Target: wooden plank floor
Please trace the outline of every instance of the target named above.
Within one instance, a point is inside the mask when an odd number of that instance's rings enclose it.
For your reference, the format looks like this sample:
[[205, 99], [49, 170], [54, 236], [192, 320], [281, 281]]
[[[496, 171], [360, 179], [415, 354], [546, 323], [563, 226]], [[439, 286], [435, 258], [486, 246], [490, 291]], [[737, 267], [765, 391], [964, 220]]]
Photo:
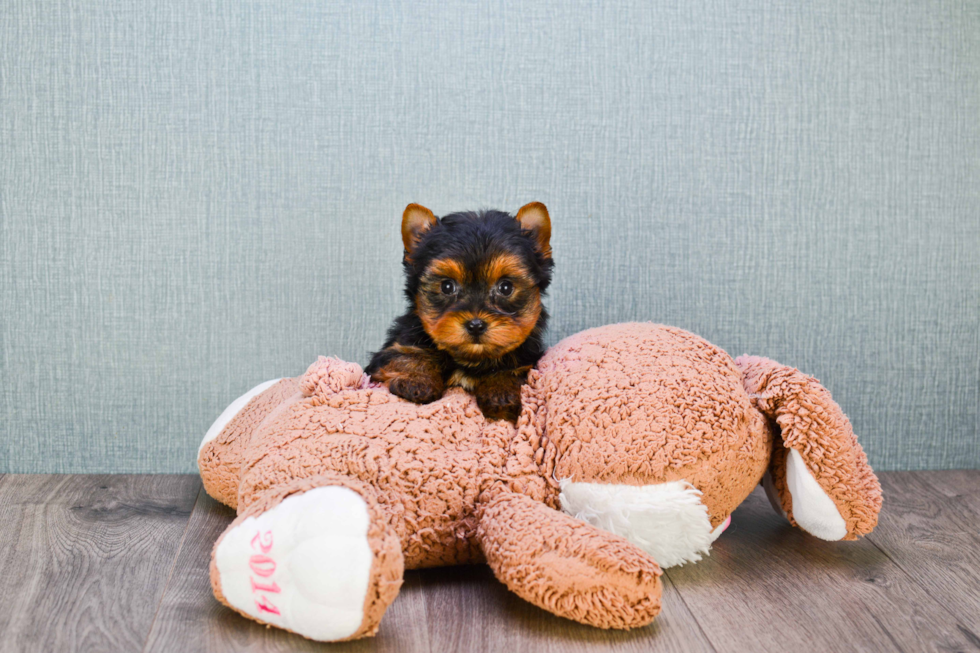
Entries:
[[388, 610], [377, 638], [335, 645], [320, 644], [246, 620], [216, 602], [211, 594], [207, 571], [211, 547], [234, 513], [207, 497], [196, 476], [0, 476], [0, 652], [67, 651], [436, 651], [574, 652], [597, 651], [980, 651], [980, 471], [884, 473], [885, 506], [876, 532], [856, 543], [826, 543], [807, 536], [776, 516], [758, 490], [734, 513], [732, 525], [703, 562], [669, 570], [664, 575], [664, 609], [652, 626], [628, 632], [596, 630], [557, 618], [520, 600], [496, 581], [485, 565], [409, 572], [400, 595]]

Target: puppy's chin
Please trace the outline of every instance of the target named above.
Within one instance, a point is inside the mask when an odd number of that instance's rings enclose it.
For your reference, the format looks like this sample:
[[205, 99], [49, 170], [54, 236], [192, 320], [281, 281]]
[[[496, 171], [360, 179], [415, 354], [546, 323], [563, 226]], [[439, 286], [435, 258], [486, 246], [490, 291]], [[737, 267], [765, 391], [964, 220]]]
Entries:
[[483, 341], [479, 342], [464, 342], [444, 343], [436, 341], [437, 346], [447, 352], [459, 363], [476, 365], [484, 361], [498, 359], [520, 346], [523, 341], [511, 342], [505, 345]]

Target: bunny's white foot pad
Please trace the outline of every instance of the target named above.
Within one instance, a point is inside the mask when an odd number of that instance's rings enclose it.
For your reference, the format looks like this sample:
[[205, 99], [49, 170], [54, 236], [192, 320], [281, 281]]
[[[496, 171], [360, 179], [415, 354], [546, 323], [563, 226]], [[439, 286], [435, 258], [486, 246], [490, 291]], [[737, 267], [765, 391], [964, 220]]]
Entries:
[[223, 596], [232, 607], [256, 620], [290, 630], [313, 640], [328, 641], [343, 639], [354, 634], [363, 623], [365, 599], [369, 583], [373, 556], [367, 537], [369, 518], [367, 505], [357, 493], [347, 488], [334, 486], [317, 488], [287, 498], [271, 509], [255, 517], [249, 517], [224, 535], [215, 552], [215, 563]]

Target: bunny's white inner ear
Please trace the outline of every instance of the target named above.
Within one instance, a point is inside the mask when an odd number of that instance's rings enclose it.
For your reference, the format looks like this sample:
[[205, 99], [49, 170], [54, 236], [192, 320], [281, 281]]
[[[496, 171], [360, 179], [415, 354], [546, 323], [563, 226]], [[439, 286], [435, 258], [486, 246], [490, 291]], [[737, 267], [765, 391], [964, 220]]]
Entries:
[[846, 524], [829, 495], [825, 493], [808, 469], [799, 452], [790, 448], [786, 461], [786, 483], [792, 499], [792, 513], [795, 520], [801, 528], [814, 536], [827, 541], [837, 541], [843, 539], [847, 534]]

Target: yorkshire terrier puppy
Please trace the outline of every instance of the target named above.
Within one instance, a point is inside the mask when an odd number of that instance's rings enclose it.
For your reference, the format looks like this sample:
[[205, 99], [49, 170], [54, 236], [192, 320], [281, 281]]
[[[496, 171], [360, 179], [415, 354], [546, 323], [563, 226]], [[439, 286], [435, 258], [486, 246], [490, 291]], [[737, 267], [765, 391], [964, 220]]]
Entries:
[[401, 230], [404, 248], [405, 293], [410, 303], [407, 312], [396, 319], [381, 350], [373, 354], [366, 371], [374, 381], [386, 384], [392, 394], [417, 403], [429, 403], [441, 397], [447, 387], [459, 386], [473, 394], [486, 419], [506, 419], [515, 423], [521, 407], [520, 388], [544, 350], [542, 339], [548, 315], [541, 301], [550, 283], [553, 263], [550, 245], [550, 219], [545, 205], [535, 202], [522, 207], [515, 216], [496, 210], [456, 213], [437, 218], [429, 209], [412, 203], [404, 211]]

